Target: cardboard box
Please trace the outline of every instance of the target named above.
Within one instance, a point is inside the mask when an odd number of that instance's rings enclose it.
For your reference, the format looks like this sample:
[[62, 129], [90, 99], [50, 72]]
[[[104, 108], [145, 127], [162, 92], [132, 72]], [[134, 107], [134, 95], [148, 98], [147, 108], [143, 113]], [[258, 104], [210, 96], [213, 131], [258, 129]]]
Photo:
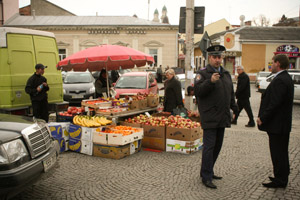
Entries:
[[73, 138], [70, 138], [69, 143], [69, 150], [76, 152], [77, 152], [88, 155], [92, 155], [93, 151], [93, 145], [92, 141], [81, 140]]
[[192, 141], [184, 141], [169, 139], [167, 139], [166, 142], [166, 152], [174, 152], [178, 153], [189, 154], [193, 153], [197, 151], [199, 151], [200, 143], [200, 139], [199, 139]]
[[164, 138], [148, 137], [144, 137], [142, 141], [142, 146], [147, 148], [160, 150], [165, 151], [166, 147], [166, 139]]
[[97, 144], [108, 145], [112, 146], [116, 146], [125, 145], [138, 140], [142, 139], [144, 134], [142, 128], [138, 128], [141, 130], [139, 132], [135, 132], [129, 135], [127, 135], [123, 136], [122, 134], [118, 134], [101, 132], [94, 131], [93, 134], [93, 142]]
[[55, 140], [57, 140], [60, 147], [60, 153], [66, 151], [67, 151], [68, 148], [66, 146], [66, 140], [63, 138], [55, 138]]
[[54, 123], [49, 123], [48, 126], [51, 132], [51, 135], [56, 139], [62, 138], [62, 126], [60, 124]]
[[130, 155], [132, 155], [133, 154], [141, 151], [142, 144], [142, 140], [139, 140], [135, 141], [131, 143], [130, 144]]
[[148, 96], [147, 99], [147, 106], [150, 107], [155, 107], [159, 105], [159, 96], [157, 95], [153, 96]]
[[68, 140], [69, 138], [69, 130], [70, 122], [50, 122], [52, 123], [48, 123], [49, 128], [53, 137], [56, 138], [60, 138], [62, 137], [66, 139], [64, 140]]
[[93, 137], [93, 133], [96, 129], [97, 128], [92, 128], [84, 127], [72, 124], [70, 124], [69, 129], [69, 134], [70, 138], [77, 139], [81, 140], [80, 139], [88, 141], [92, 141]]
[[194, 141], [197, 139], [201, 139], [199, 138], [203, 137], [203, 133], [201, 127], [194, 128], [190, 129], [184, 128], [176, 128], [167, 126], [166, 131], [166, 137], [167, 139], [171, 139], [185, 141]]
[[144, 130], [144, 136], [147, 137], [165, 138], [166, 138], [166, 127], [164, 126], [157, 126], [145, 125], [146, 124], [142, 125], [142, 126]]
[[128, 126], [142, 128], [142, 124], [136, 123], [130, 123], [123, 121], [118, 122], [120, 123], [120, 125]]
[[135, 100], [131, 101], [130, 108], [131, 109], [143, 109], [147, 107], [147, 99], [142, 99], [144, 100]]
[[105, 158], [120, 159], [126, 157], [130, 155], [130, 144], [129, 144], [122, 146], [111, 146], [96, 144], [94, 142], [93, 147], [93, 155], [96, 156]]

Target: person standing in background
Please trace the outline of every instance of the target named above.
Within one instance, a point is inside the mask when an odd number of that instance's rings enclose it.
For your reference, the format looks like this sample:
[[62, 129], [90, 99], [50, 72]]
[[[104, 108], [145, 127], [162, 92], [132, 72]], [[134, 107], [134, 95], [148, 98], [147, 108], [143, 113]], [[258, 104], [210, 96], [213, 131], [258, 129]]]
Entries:
[[235, 102], [233, 85], [230, 73], [221, 66], [222, 60], [222, 52], [226, 50], [224, 46], [218, 45], [207, 48], [209, 64], [206, 67], [198, 72], [195, 79], [194, 89], [198, 104], [198, 109], [200, 113], [200, 119], [203, 130], [203, 142], [202, 159], [200, 175], [202, 178], [202, 182], [206, 187], [215, 189], [218, 187], [211, 181], [214, 180], [222, 179], [222, 177], [215, 175], [213, 168], [220, 152], [223, 142], [225, 127], [231, 127], [230, 107], [234, 112], [235, 114], [239, 111]]
[[[102, 69], [100, 73], [99, 77], [96, 81], [95, 84], [96, 94], [96, 98], [101, 97], [103, 97], [103, 94], [101, 93], [106, 93], [107, 97], [108, 96], [107, 91], [107, 73], [105, 69]], [[110, 81], [108, 79], [108, 81], [110, 85]]]
[[177, 108], [178, 107], [183, 107], [183, 102], [181, 90], [181, 84], [175, 77], [175, 73], [173, 69], [170, 69], [166, 71], [166, 75], [167, 81], [166, 79], [164, 86], [165, 84], [164, 90], [165, 88], [164, 100], [163, 105], [164, 103], [164, 112], [168, 112], [173, 113], [173, 109]]
[[288, 152], [289, 141], [292, 123], [292, 117], [294, 93], [294, 87], [292, 79], [287, 70], [289, 66], [289, 60], [287, 56], [283, 54], [274, 55], [271, 69], [275, 75], [274, 78], [269, 85], [264, 93], [262, 94], [257, 123], [259, 130], [267, 132], [269, 139], [269, 145], [272, 163], [273, 165], [273, 171], [274, 177], [269, 177], [270, 181], [269, 183], [263, 183], [263, 186], [269, 188], [285, 188], [288, 183], [288, 177], [290, 173], [289, 157]]
[[237, 88], [235, 94], [236, 97], [239, 110], [239, 111], [235, 116], [232, 121], [231, 124], [237, 124], [237, 120], [242, 109], [245, 109], [249, 119], [248, 124], [244, 125], [247, 127], [255, 127], [255, 124], [253, 115], [249, 99], [251, 95], [250, 88], [250, 81], [249, 77], [244, 71], [244, 70], [243, 66], [238, 66], [237, 69], [238, 77]]
[[162, 65], [160, 65], [157, 69], [157, 73], [158, 81], [157, 79], [158, 83], [162, 83]]
[[27, 80], [27, 83], [25, 89], [26, 93], [29, 94], [31, 99], [33, 112], [33, 116], [36, 118], [42, 119], [48, 122], [49, 118], [48, 107], [48, 99], [47, 92], [49, 89], [49, 87], [47, 83], [47, 79], [43, 76], [45, 68], [48, 68], [42, 64], [36, 64], [35, 68], [36, 72]]

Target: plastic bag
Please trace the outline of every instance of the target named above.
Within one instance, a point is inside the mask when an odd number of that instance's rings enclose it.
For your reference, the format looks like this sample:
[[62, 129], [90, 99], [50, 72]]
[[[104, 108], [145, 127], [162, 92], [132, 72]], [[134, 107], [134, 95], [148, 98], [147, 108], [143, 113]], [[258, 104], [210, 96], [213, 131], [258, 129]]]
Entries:
[[173, 115], [178, 115], [184, 118], [188, 117], [188, 113], [186, 108], [184, 107], [179, 107], [181, 108], [178, 107], [174, 109], [173, 110]]

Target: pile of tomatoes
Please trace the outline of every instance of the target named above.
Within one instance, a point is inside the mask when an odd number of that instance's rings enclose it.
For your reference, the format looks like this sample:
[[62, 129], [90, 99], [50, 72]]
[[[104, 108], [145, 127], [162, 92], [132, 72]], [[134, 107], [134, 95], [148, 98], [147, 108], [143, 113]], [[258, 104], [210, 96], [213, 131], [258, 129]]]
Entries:
[[75, 115], [80, 114], [84, 112], [84, 108], [78, 107], [68, 107], [68, 110], [63, 112], [60, 112], [59, 115], [64, 116], [70, 116], [70, 117]]

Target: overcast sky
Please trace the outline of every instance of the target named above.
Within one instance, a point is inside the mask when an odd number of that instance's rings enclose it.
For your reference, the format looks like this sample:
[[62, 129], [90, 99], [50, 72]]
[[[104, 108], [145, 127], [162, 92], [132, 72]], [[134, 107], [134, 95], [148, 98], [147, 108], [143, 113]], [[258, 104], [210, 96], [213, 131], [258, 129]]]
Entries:
[[[239, 25], [240, 23], [239, 17], [244, 14], [245, 18], [245, 21], [250, 21], [260, 16], [258, 15], [264, 15], [270, 20], [271, 24], [276, 23], [284, 13], [288, 18], [295, 17], [299, 17], [300, 0], [205, 0], [194, 0], [196, 6], [205, 6], [205, 25], [212, 23], [223, 18], [233, 25]], [[133, 16], [135, 13], [139, 18], [148, 19], [148, 0], [47, 0], [79, 16], [95, 16], [97, 12], [99, 16]], [[179, 25], [179, 15], [180, 7], [186, 7], [186, 0], [150, 0], [149, 19], [152, 20], [155, 9], [158, 9], [159, 17], [165, 4], [170, 24], [175, 25]], [[30, 0], [19, 0], [20, 8], [29, 5]]]

